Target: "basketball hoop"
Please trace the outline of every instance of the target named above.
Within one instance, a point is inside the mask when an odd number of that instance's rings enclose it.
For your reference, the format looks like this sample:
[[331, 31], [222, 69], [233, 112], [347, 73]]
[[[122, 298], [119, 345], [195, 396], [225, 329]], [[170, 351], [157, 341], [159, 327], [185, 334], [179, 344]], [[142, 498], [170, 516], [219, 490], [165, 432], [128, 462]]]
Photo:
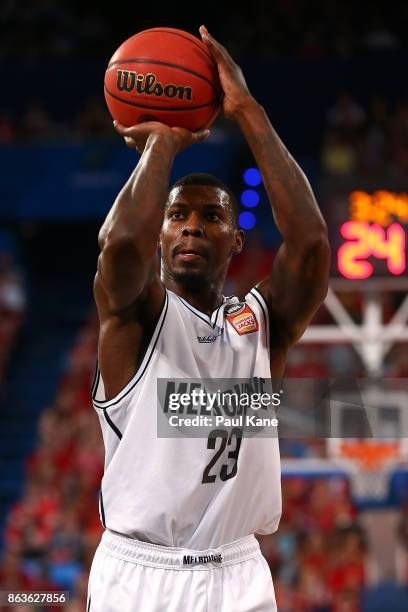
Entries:
[[[382, 373], [386, 355], [394, 344], [408, 341], [408, 296], [406, 296], [391, 320], [384, 322], [383, 303], [383, 294], [387, 291], [408, 291], [408, 278], [404, 278], [368, 279], [364, 283], [347, 279], [331, 279], [329, 290], [324, 303], [328, 311], [334, 320], [335, 324], [309, 326], [302, 338], [301, 342], [322, 343], [350, 343], [361, 358], [367, 373], [371, 377], [376, 378]], [[361, 323], [356, 323], [334, 291], [340, 292], [345, 291], [357, 291], [362, 295], [361, 315]]]
[[336, 463], [340, 463], [349, 474], [353, 497], [359, 502], [380, 502], [385, 500], [388, 495], [390, 474], [395, 466], [402, 458], [403, 448], [400, 440], [393, 440], [359, 439], [353, 439], [341, 440], [335, 457]]

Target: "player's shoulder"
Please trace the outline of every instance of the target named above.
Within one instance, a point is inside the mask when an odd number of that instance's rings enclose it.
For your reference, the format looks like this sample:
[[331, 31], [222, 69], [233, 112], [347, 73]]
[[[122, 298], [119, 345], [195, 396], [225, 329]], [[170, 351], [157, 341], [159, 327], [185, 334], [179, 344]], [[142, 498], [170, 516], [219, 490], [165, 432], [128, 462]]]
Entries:
[[268, 310], [268, 305], [267, 301], [269, 297], [265, 295], [261, 288], [259, 284], [257, 284], [248, 291], [244, 298], [246, 302], [254, 303], [258, 305], [263, 310]]
[[239, 298], [239, 303], [246, 304], [247, 308], [250, 308], [256, 315], [260, 323], [268, 325], [270, 316], [267, 302], [264, 295], [260, 290], [258, 285], [254, 285], [240, 300]]

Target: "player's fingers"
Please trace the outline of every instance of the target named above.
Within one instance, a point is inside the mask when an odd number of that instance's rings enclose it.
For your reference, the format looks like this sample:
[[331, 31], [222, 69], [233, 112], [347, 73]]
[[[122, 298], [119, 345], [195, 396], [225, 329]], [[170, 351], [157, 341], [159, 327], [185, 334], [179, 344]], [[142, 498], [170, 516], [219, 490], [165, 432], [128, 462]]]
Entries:
[[124, 137], [126, 136], [131, 137], [137, 136], [153, 128], [157, 125], [157, 122], [147, 122], [127, 127], [122, 125], [115, 120], [113, 123], [115, 128], [118, 133]]
[[143, 147], [138, 144], [135, 140], [129, 137], [125, 137], [125, 140], [126, 144], [129, 148], [136, 149], [138, 153], [142, 154], [144, 149]]
[[122, 125], [115, 121], [114, 122], [114, 126], [116, 130], [121, 136], [125, 137], [129, 137], [131, 138], [140, 134], [144, 131], [143, 124], [138, 125], [134, 126], [126, 127]]
[[137, 148], [138, 146], [137, 142], [132, 138], [128, 136], [125, 136], [124, 139], [127, 146], [131, 148]]
[[218, 60], [221, 56], [221, 53], [219, 49], [215, 43], [214, 39], [209, 35], [208, 30], [204, 27], [206, 26], [201, 26], [199, 29], [200, 34], [202, 39], [205, 44], [209, 49], [213, 55], [214, 59]]
[[[142, 140], [145, 141], [149, 134], [156, 132], [161, 132], [170, 128], [161, 123], [156, 121], [144, 122], [132, 126], [126, 127], [114, 121], [114, 126], [116, 130], [121, 136], [125, 138], [129, 138], [133, 139], [138, 142]], [[134, 146], [130, 144], [129, 146]]]
[[205, 42], [210, 49], [214, 56], [215, 60], [223, 59], [227, 61], [233, 61], [225, 47], [218, 42], [208, 31], [206, 27], [202, 25], [199, 29], [203, 42]]
[[203, 129], [193, 133], [193, 142], [200, 142], [206, 139], [210, 134], [210, 130], [206, 129]]
[[114, 129], [121, 135], [123, 135], [126, 128], [122, 125], [116, 120], [114, 120], [113, 123]]

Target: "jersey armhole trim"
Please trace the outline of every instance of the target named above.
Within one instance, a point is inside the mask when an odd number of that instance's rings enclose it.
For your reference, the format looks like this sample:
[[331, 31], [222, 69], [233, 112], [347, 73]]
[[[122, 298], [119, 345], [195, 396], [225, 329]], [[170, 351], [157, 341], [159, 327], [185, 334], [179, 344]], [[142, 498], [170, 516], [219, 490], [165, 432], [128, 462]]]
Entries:
[[165, 291], [165, 299], [159, 319], [154, 330], [153, 335], [141, 364], [134, 375], [121, 392], [113, 398], [109, 400], [97, 400], [96, 395], [101, 375], [100, 374], [99, 366], [97, 364], [97, 375], [92, 390], [92, 400], [95, 408], [105, 409], [117, 404], [134, 388], [141, 379], [146, 371], [154, 352], [164, 324], [168, 308], [169, 297], [166, 289]]
[[96, 358], [95, 368], [92, 385], [91, 388], [91, 397], [93, 398], [96, 392], [96, 390], [99, 384], [100, 372], [99, 373], [98, 362]]
[[270, 345], [270, 338], [269, 317], [269, 313], [267, 305], [264, 298], [260, 292], [257, 287], [253, 287], [250, 292], [250, 293], [258, 303], [263, 313], [265, 326], [265, 330], [267, 347], [269, 353]]
[[102, 488], [101, 486], [99, 493], [99, 505], [100, 519], [103, 527], [106, 529], [106, 524], [104, 507], [103, 500], [102, 492]]

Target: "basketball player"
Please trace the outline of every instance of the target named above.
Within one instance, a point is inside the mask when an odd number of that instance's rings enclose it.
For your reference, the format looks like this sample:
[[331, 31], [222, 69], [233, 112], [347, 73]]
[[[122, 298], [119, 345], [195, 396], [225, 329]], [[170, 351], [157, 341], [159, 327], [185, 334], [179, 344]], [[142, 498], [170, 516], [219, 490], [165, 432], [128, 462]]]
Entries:
[[[223, 183], [207, 175], [191, 175], [179, 180], [169, 192], [169, 178], [175, 156], [183, 149], [208, 137], [206, 129], [196, 133], [151, 122], [131, 127], [115, 126], [128, 145], [142, 152], [139, 163], [113, 205], [99, 234], [101, 250], [94, 288], [100, 320], [97, 373], [93, 388], [93, 400], [100, 419], [106, 454], [100, 498], [100, 516], [105, 529], [90, 572], [87, 612], [240, 612], [277, 610], [270, 571], [253, 534], [272, 534], [277, 528], [281, 512], [280, 463], [277, 438], [230, 436], [227, 441], [218, 430], [207, 438], [158, 438], [157, 433], [157, 378], [281, 378], [289, 348], [299, 339], [327, 293], [329, 250], [326, 228], [307, 179], [276, 134], [263, 109], [250, 94], [241, 71], [223, 47], [202, 26], [201, 37], [216, 61], [224, 93], [223, 110], [226, 117], [238, 123], [258, 164], [283, 241], [270, 274], [244, 297], [223, 298], [223, 286], [232, 256], [243, 250], [244, 236], [237, 226], [237, 206], [233, 194]], [[157, 270], [157, 245], [161, 247], [161, 276]], [[233, 314], [245, 312], [243, 320]]]

